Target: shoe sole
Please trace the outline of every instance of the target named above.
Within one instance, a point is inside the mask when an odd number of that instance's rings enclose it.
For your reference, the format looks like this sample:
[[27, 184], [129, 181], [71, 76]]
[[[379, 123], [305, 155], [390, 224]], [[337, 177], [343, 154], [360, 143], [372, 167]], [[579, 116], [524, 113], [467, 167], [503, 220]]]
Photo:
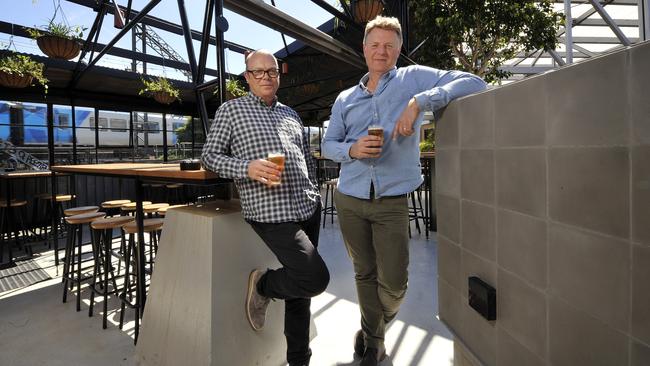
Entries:
[[249, 274], [248, 287], [245, 305], [246, 315], [247, 315], [247, 319], [251, 327], [255, 331], [259, 331], [263, 328], [257, 328], [254, 323], [251, 316], [250, 312], [250, 308], [249, 304], [250, 304], [253, 293], [255, 290], [255, 285], [254, 281], [255, 277], [255, 270]]

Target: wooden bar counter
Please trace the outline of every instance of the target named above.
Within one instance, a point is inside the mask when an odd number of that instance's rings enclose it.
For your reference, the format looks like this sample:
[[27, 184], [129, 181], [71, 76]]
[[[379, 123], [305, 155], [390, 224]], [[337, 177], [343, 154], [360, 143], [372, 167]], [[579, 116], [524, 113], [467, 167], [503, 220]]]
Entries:
[[243, 218], [239, 200], [213, 202], [203, 205], [174, 208], [167, 212], [149, 292], [147, 304], [136, 352], [137, 365], [146, 366], [174, 366], [183, 365], [222, 366], [243, 365], [278, 366], [285, 365], [286, 342], [283, 333], [284, 301], [271, 301], [265, 327], [259, 332], [253, 331], [247, 321], [244, 309], [248, 276], [253, 268], [267, 269], [280, 266], [275, 257]]

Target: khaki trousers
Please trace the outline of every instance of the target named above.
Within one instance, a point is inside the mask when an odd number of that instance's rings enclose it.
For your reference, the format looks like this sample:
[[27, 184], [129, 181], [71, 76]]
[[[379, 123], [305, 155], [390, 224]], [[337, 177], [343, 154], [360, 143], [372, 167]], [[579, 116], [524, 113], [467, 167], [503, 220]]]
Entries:
[[362, 320], [361, 324], [367, 347], [379, 348], [384, 346], [385, 327], [396, 315], [406, 293], [408, 277], [409, 249], [408, 226], [409, 222], [407, 196], [390, 197], [366, 200], [345, 195], [337, 191], [334, 196], [335, 204], [343, 238], [355, 271], [355, 279]]

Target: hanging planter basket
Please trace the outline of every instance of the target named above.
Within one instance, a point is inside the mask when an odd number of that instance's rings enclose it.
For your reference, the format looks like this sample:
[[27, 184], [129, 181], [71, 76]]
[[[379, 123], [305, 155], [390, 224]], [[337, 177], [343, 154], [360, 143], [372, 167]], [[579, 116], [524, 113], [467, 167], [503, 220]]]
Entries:
[[354, 17], [354, 20], [358, 23], [364, 24], [368, 22], [373, 19], [383, 11], [384, 7], [383, 2], [379, 0], [356, 0], [353, 4], [352, 12]]
[[69, 60], [78, 56], [81, 49], [80, 43], [76, 40], [50, 35], [42, 35], [36, 39], [38, 46], [43, 53], [52, 58], [59, 59]]
[[0, 85], [10, 88], [24, 88], [32, 84], [33, 76], [28, 74], [23, 75], [3, 72], [5, 71], [0, 71]]
[[166, 92], [162, 91], [155, 91], [157, 92], [152, 92], [152, 95], [154, 99], [158, 102], [162, 104], [169, 104], [173, 103], [176, 99], [174, 96]]

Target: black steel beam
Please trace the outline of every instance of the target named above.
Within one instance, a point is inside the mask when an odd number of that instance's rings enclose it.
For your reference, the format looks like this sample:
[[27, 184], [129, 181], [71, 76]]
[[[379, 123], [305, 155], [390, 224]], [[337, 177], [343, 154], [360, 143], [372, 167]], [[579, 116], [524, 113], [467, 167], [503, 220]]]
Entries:
[[91, 50], [91, 44], [95, 44], [96, 40], [91, 43], [91, 40], [96, 37], [101, 29], [101, 25], [103, 24], [103, 18], [105, 14], [106, 10], [105, 2], [102, 3], [86, 40], [83, 45], [82, 50], [74, 70], [68, 87], [72, 87], [72, 82], [76, 77], [81, 69], [82, 61], [87, 53], [90, 48]]
[[192, 76], [192, 81], [196, 84], [198, 80], [197, 77], [197, 66], [195, 54], [194, 49], [192, 42], [189, 24], [185, 7], [184, 0], [177, 0], [178, 8], [182, 26], [183, 30], [183, 35], [186, 45], [187, 53], [189, 60], [190, 69]]
[[82, 78], [84, 74], [98, 62], [107, 52], [111, 48], [127, 33], [150, 11], [162, 0], [150, 0], [150, 2], [131, 20], [121, 29], [118, 33], [100, 52], [83, 70], [81, 73], [79, 73], [72, 83], [73, 87]]
[[[144, 24], [179, 35], [184, 34], [181, 26], [159, 18], [148, 15], [141, 19], [141, 24]], [[243, 54], [247, 51], [252, 51], [253, 49], [231, 42], [225, 41], [225, 47], [234, 52]], [[91, 8], [97, 11], [99, 7], [95, 0], [66, 0], [66, 1]], [[195, 30], [191, 30], [192, 39], [202, 41], [203, 37], [202, 33]], [[210, 37], [208, 42], [212, 45], [216, 45], [216, 40], [214, 37]], [[131, 19], [139, 14], [137, 11], [131, 10], [130, 15]], [[108, 13], [114, 14], [114, 9], [112, 6], [108, 6]], [[127, 10], [123, 7], [119, 7], [123, 10]]]
[[[220, 104], [224, 104], [225, 100], [226, 85], [225, 68], [224, 39], [224, 33], [219, 26], [219, 21], [223, 16], [224, 0], [215, 0], [215, 37], [217, 41], [216, 57], [217, 67], [219, 74], [218, 78], [219, 84], [218, 95]], [[204, 132], [206, 132], [206, 137], [209, 129], [207, 125], [207, 120], [204, 120]]]
[[360, 69], [367, 69], [362, 56], [355, 50], [330, 36], [286, 14], [272, 6], [261, 1], [255, 0], [225, 0], [224, 5], [232, 11], [277, 31], [284, 33], [294, 38], [303, 42], [309, 46]]
[[[207, 62], [207, 57], [209, 41], [209, 37], [203, 37], [200, 48], [198, 64], [198, 73], [196, 83], [200, 83], [204, 82], [205, 78], [205, 70]], [[216, 0], [206, 0], [206, 7], [204, 12], [204, 16], [202, 34], [210, 34], [211, 30], [213, 11], [215, 7], [214, 2]]]
[[363, 27], [358, 24], [350, 17], [346, 14], [340, 11], [330, 4], [323, 0], [310, 0], [314, 3], [337, 18], [343, 21], [347, 24], [352, 26], [362, 31], [364, 31]]

